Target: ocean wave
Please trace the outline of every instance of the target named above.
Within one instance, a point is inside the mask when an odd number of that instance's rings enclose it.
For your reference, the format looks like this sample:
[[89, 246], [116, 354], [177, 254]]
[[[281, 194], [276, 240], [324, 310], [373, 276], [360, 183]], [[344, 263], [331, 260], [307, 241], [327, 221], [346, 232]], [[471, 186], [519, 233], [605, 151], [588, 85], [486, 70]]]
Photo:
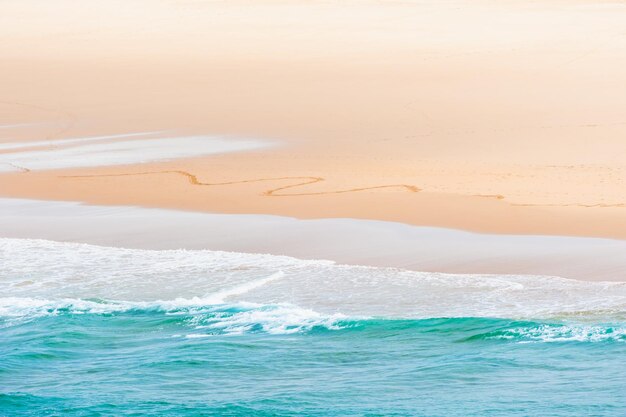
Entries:
[[403, 318], [420, 319], [439, 317], [486, 317], [520, 319], [567, 319], [601, 321], [626, 316], [626, 282], [586, 282], [546, 276], [511, 275], [449, 274], [420, 272], [389, 268], [340, 265], [330, 261], [304, 260], [283, 256], [200, 250], [142, 250], [25, 239], [0, 239], [0, 284], [3, 288], [3, 297], [0, 301], [0, 317], [45, 315], [51, 312], [70, 311], [74, 314], [85, 313], [112, 313], [134, 309], [154, 309], [166, 311], [185, 309], [212, 308], [217, 305], [292, 306], [326, 316]]
[[207, 299], [184, 299], [148, 302], [72, 299], [54, 300], [0, 297], [0, 328], [4, 328], [28, 324], [39, 319], [64, 320], [72, 317], [76, 319], [92, 317], [98, 323], [106, 326], [106, 320], [133, 320], [140, 322], [145, 319], [151, 327], [160, 328], [164, 325], [176, 325], [176, 331], [171, 337], [198, 339], [216, 336], [231, 336], [255, 334], [282, 335], [302, 334], [314, 331], [354, 331], [379, 337], [396, 336], [400, 334], [446, 334], [462, 343], [490, 342], [533, 343], [577, 342], [586, 343], [609, 342], [626, 342], [626, 320], [615, 316], [611, 322], [591, 321], [591, 317], [547, 321], [543, 320], [521, 321], [502, 318], [471, 317], [413, 318], [353, 317], [340, 314], [326, 314], [289, 304], [267, 305], [248, 303], [226, 304], [207, 304]]
[[262, 332], [270, 334], [289, 334], [309, 331], [315, 328], [323, 328], [329, 330], [336, 330], [342, 328], [340, 322], [347, 318], [339, 314], [328, 315], [291, 305], [261, 305], [250, 303], [226, 304], [206, 304], [213, 299], [180, 299], [165, 301], [143, 302], [71, 299], [51, 300], [28, 298], [0, 297], [0, 327], [11, 327], [46, 317], [58, 317], [80, 315], [118, 316], [126, 314], [134, 315], [157, 314], [170, 317], [177, 316], [180, 323], [194, 332], [183, 335], [190, 338], [222, 334], [234, 335], [255, 332]]
[[229, 311], [214, 311], [210, 314], [195, 315], [190, 321], [200, 333], [189, 334], [185, 337], [191, 337], [201, 335], [210, 335], [214, 333], [235, 335], [253, 332], [263, 332], [271, 334], [289, 334], [307, 332], [317, 328], [329, 330], [338, 330], [343, 328], [342, 321], [346, 320], [345, 316], [338, 314], [326, 315], [310, 310], [287, 305], [280, 305], [276, 306], [263, 306], [252, 309], [243, 310], [239, 308], [235, 312]]
[[524, 327], [515, 327], [491, 333], [483, 336], [485, 340], [493, 339], [506, 340], [511, 340], [521, 342], [546, 342], [550, 343], [557, 342], [626, 342], [626, 326], [622, 325], [600, 325], [566, 324], [562, 325], [556, 324], [540, 324]]

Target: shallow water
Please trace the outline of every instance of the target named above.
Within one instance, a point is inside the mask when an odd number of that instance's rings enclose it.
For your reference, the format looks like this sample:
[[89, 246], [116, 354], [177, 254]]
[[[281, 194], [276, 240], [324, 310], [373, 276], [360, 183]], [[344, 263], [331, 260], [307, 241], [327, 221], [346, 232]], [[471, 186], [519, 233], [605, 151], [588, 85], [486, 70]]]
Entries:
[[286, 257], [205, 251], [146, 251], [34, 240], [0, 239], [0, 415], [298, 415], [541, 416], [622, 415], [626, 414], [626, 285], [619, 283], [589, 283], [549, 277], [430, 274], [399, 270], [337, 265], [327, 261], [303, 261]]
[[271, 146], [270, 142], [250, 139], [240, 140], [209, 136], [186, 136], [160, 137], [161, 132], [145, 132], [124, 134], [30, 142], [16, 142], [0, 143], [0, 150], [11, 150], [12, 152], [0, 153], [0, 172], [24, 171], [133, 164], [187, 157], [258, 149]]

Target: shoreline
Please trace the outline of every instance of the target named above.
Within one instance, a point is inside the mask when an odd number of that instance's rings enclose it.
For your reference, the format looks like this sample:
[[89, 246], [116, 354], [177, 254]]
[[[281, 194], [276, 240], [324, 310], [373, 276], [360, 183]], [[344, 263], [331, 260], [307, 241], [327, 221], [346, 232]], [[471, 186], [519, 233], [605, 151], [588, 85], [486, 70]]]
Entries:
[[480, 234], [448, 229], [413, 226], [392, 222], [345, 219], [300, 220], [278, 216], [197, 213], [135, 207], [93, 206], [77, 203], [8, 199], [0, 199], [0, 226], [2, 237], [42, 239], [141, 249], [202, 249], [292, 256], [301, 259], [325, 259], [343, 264], [399, 268], [424, 272], [479, 274], [540, 275], [592, 281], [626, 281], [626, 260], [622, 255], [626, 250], [626, 241], [608, 239], [543, 236], [521, 236]]

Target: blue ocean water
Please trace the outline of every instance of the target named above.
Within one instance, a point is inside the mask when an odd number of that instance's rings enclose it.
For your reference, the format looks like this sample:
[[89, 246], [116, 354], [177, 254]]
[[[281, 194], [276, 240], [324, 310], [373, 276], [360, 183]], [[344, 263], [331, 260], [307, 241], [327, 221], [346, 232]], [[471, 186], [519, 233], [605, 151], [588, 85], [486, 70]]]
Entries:
[[0, 416], [196, 416], [201, 415], [264, 416], [625, 416], [626, 408], [626, 291], [621, 283], [585, 283], [541, 277], [456, 276], [356, 267], [278, 257], [199, 251], [142, 251], [51, 242], [1, 239], [0, 285]]

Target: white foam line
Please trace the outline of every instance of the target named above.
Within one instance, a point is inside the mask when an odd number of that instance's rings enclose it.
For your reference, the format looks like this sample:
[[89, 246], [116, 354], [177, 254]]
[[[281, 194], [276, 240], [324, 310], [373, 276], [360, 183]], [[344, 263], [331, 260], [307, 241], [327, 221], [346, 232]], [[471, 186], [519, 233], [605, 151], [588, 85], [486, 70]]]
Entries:
[[20, 124], [16, 124], [0, 125], [0, 129], [10, 129], [22, 127], [33, 126], [38, 124], [36, 123], [22, 123]]
[[284, 277], [284, 273], [280, 271], [265, 278], [251, 281], [229, 289], [223, 290], [203, 299], [203, 300], [209, 304], [224, 304], [226, 299], [235, 296], [245, 294], [253, 290], [263, 286], [273, 281], [280, 279]]
[[[269, 146], [270, 142], [257, 140], [239, 140], [219, 137], [199, 136], [188, 136], [157, 138], [141, 138], [102, 143], [94, 142], [104, 137], [84, 139], [79, 140], [83, 142], [89, 140], [89, 143], [80, 143], [79, 146], [55, 148], [47, 150], [37, 150], [0, 154], [0, 171], [15, 171], [15, 168], [9, 169], [10, 165], [23, 167], [29, 170], [48, 170], [68, 168], [103, 166], [125, 165], [200, 156], [257, 149]], [[141, 134], [132, 134], [136, 136]]]
[[12, 142], [0, 144], [0, 150], [25, 149], [47, 146], [54, 146], [71, 144], [113, 139], [123, 138], [152, 135], [162, 133], [158, 131], [152, 132], [144, 132], [99, 136], [76, 138], [30, 142]]

